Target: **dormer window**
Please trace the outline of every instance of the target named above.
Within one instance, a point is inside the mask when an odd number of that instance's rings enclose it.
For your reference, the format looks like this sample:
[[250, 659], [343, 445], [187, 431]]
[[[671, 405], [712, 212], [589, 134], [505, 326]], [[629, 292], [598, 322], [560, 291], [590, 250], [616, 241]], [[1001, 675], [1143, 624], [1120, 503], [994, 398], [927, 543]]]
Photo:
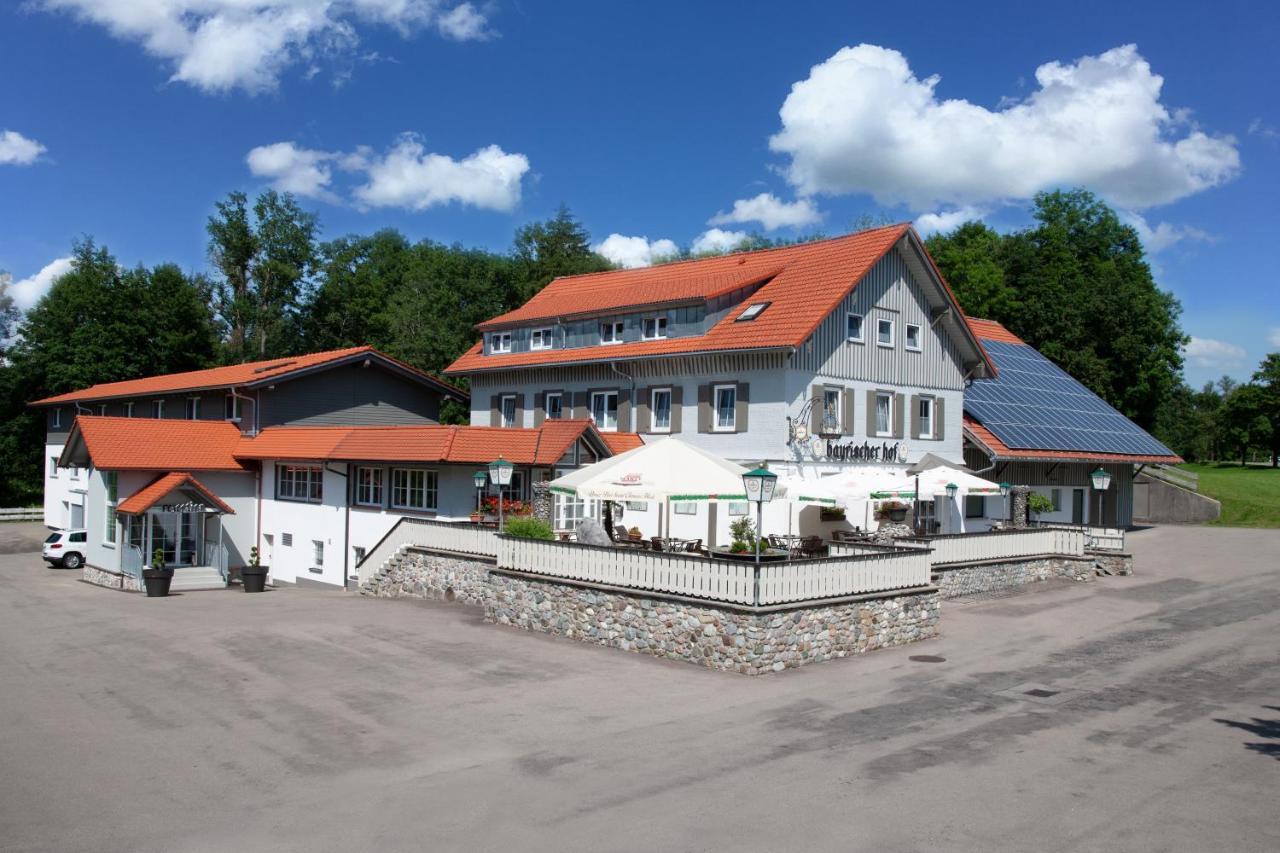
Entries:
[[512, 334], [508, 332], [495, 333], [490, 336], [490, 349], [492, 353], [508, 353], [512, 351]]
[[531, 341], [530, 348], [533, 350], [540, 350], [551, 349], [553, 345], [552, 328], [546, 328], [534, 329], [531, 334]]
[[624, 322], [619, 320], [605, 322], [601, 324], [601, 344], [619, 344], [623, 342], [624, 330]]
[[760, 302], [749, 305], [736, 319], [735, 322], [748, 322], [757, 318], [771, 303], [769, 302]]
[[642, 336], [644, 340], [653, 340], [662, 339], [667, 337], [667, 332], [668, 318], [664, 315], [649, 317], [642, 318]]

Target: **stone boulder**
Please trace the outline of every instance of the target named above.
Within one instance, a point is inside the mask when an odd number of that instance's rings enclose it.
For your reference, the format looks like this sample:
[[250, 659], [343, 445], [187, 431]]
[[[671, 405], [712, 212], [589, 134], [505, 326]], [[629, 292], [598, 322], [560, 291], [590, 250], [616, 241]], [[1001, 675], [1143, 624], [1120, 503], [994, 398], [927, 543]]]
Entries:
[[577, 524], [576, 531], [577, 540], [580, 544], [595, 545], [608, 547], [614, 544], [602, 525], [597, 519], [584, 519]]

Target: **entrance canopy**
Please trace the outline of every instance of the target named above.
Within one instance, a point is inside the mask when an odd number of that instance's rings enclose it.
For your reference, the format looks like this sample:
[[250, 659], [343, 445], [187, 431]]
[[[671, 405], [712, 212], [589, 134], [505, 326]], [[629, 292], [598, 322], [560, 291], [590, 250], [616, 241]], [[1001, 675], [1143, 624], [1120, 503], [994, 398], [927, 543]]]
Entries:
[[667, 437], [552, 480], [549, 486], [551, 492], [586, 499], [617, 501], [746, 501], [742, 477], [748, 469], [674, 438]]
[[190, 473], [184, 472], [173, 472], [163, 475], [119, 503], [116, 509], [119, 514], [140, 515], [160, 505], [168, 512], [193, 512], [211, 510], [226, 514], [234, 514], [234, 510]]

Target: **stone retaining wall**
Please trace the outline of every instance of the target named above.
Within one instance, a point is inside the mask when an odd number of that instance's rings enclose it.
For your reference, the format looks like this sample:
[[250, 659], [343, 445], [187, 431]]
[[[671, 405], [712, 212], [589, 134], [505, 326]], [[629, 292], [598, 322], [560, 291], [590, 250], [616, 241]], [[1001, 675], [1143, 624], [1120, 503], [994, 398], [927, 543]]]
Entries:
[[136, 592], [140, 590], [138, 579], [130, 575], [110, 571], [86, 564], [83, 569], [82, 580], [89, 583], [111, 589]]
[[1085, 553], [1095, 564], [1103, 568], [1108, 574], [1125, 576], [1133, 574], [1133, 558], [1131, 554], [1113, 551], [1089, 550]]
[[578, 586], [494, 571], [490, 563], [408, 550], [362, 586], [362, 594], [380, 597], [407, 597], [453, 600], [484, 607], [486, 621], [562, 636], [637, 653], [689, 662], [720, 670], [756, 675], [934, 637], [938, 634], [939, 596], [936, 591], [875, 597], [768, 612], [740, 610], [706, 603], [644, 596], [640, 594]]
[[943, 600], [1010, 588], [1058, 577], [1063, 577], [1084, 582], [1095, 578], [1094, 562], [1092, 558], [1045, 557], [975, 564], [957, 568], [937, 569], [937, 584]]

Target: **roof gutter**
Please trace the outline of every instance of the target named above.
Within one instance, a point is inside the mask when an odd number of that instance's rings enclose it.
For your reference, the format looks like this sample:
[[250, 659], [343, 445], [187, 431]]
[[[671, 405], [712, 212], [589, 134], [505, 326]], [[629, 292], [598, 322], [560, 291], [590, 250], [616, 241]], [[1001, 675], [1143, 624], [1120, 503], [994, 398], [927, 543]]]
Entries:
[[[777, 346], [736, 349], [704, 350], [688, 352], [663, 353], [650, 355], [629, 356], [624, 360], [629, 363], [669, 358], [747, 354], [778, 352], [794, 354], [797, 348], [794, 344]], [[505, 370], [516, 370], [590, 365], [594, 364], [609, 363], [610, 359], [603, 357], [578, 361], [548, 362], [514, 365], [496, 365], [492, 367], [470, 368], [463, 370], [446, 369], [445, 374], [462, 376], [479, 373], [490, 373]]]

